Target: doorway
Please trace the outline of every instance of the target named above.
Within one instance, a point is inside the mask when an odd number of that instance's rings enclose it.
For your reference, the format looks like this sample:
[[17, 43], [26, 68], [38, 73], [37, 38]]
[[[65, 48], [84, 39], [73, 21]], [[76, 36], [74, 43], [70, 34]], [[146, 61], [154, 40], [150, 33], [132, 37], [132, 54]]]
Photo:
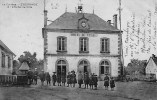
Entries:
[[63, 76], [61, 75], [65, 76], [66, 76], [67, 69], [66, 71], [67, 67], [66, 61], [62, 60], [59, 60], [57, 63], [57, 67], [56, 65], [57, 69], [57, 76]]

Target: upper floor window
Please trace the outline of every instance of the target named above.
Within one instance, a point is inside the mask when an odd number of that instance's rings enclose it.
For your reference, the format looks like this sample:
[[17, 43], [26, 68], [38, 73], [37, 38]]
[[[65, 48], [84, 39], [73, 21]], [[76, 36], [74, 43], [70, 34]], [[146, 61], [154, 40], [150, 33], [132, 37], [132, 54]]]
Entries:
[[109, 38], [101, 38], [100, 43], [101, 41], [100, 45], [101, 43], [101, 51], [99, 52], [104, 53], [110, 53], [110, 48], [109, 47], [110, 43]]
[[5, 55], [2, 51], [2, 61], [1, 59], [2, 63], [2, 67], [5, 67]]
[[58, 37], [57, 38], [57, 52], [66, 52], [67, 50], [67, 38], [62, 36]]
[[88, 38], [86, 37], [81, 37], [79, 40], [79, 49], [80, 53], [88, 53], [89, 52], [88, 49]]

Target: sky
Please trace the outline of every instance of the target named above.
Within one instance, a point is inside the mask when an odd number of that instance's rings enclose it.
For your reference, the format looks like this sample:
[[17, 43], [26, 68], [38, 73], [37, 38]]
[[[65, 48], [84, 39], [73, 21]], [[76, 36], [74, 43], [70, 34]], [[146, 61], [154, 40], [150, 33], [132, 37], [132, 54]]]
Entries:
[[[0, 38], [16, 55], [16, 59], [25, 51], [30, 51], [31, 53], [36, 52], [37, 54], [37, 58], [39, 59], [43, 59], [43, 44], [42, 31], [44, 20], [43, 14], [44, 4], [44, 0], [0, 0]], [[136, 20], [140, 20], [147, 14], [148, 10], [152, 11], [153, 13], [155, 10], [155, 4], [157, 0], [121, 0], [122, 2], [122, 30], [126, 29], [127, 21], [129, 21], [130, 20], [133, 13], [136, 15]], [[118, 13], [119, 0], [82, 0], [83, 6], [83, 11], [86, 13], [93, 13], [93, 9], [94, 9], [94, 13], [106, 21], [110, 19], [111, 20], [113, 19], [113, 15]], [[65, 12], [65, 11], [70, 12], [75, 12], [75, 6], [76, 8], [80, 0], [46, 0], [46, 10], [48, 10], [48, 19], [53, 21], [54, 20]], [[29, 6], [31, 4], [32, 8], [16, 8], [8, 7], [9, 4], [20, 4]], [[126, 65], [129, 61], [130, 57], [129, 56], [125, 59], [125, 63]], [[146, 55], [148, 56], [144, 56], [144, 59], [148, 59], [150, 55]], [[155, 17], [154, 20], [156, 20]], [[49, 21], [48, 24], [50, 23]]]

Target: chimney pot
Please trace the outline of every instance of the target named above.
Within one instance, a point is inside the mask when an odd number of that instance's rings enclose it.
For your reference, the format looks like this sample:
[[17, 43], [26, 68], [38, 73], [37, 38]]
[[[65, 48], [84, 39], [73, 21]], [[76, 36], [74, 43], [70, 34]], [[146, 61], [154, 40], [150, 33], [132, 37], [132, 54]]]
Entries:
[[111, 20], [106, 21], [111, 25]]

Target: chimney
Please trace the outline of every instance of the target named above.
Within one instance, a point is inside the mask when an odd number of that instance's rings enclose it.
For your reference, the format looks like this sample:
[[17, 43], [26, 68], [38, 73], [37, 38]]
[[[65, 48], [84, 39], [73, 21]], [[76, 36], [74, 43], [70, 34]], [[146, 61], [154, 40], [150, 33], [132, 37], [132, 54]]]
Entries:
[[116, 29], [117, 27], [117, 14], [114, 14], [113, 17], [113, 25]]
[[44, 27], [48, 26], [47, 25], [47, 15], [48, 11], [46, 10], [44, 10]]
[[153, 53], [152, 56], [153, 59], [156, 57]]
[[111, 20], [106, 21], [111, 25]]

